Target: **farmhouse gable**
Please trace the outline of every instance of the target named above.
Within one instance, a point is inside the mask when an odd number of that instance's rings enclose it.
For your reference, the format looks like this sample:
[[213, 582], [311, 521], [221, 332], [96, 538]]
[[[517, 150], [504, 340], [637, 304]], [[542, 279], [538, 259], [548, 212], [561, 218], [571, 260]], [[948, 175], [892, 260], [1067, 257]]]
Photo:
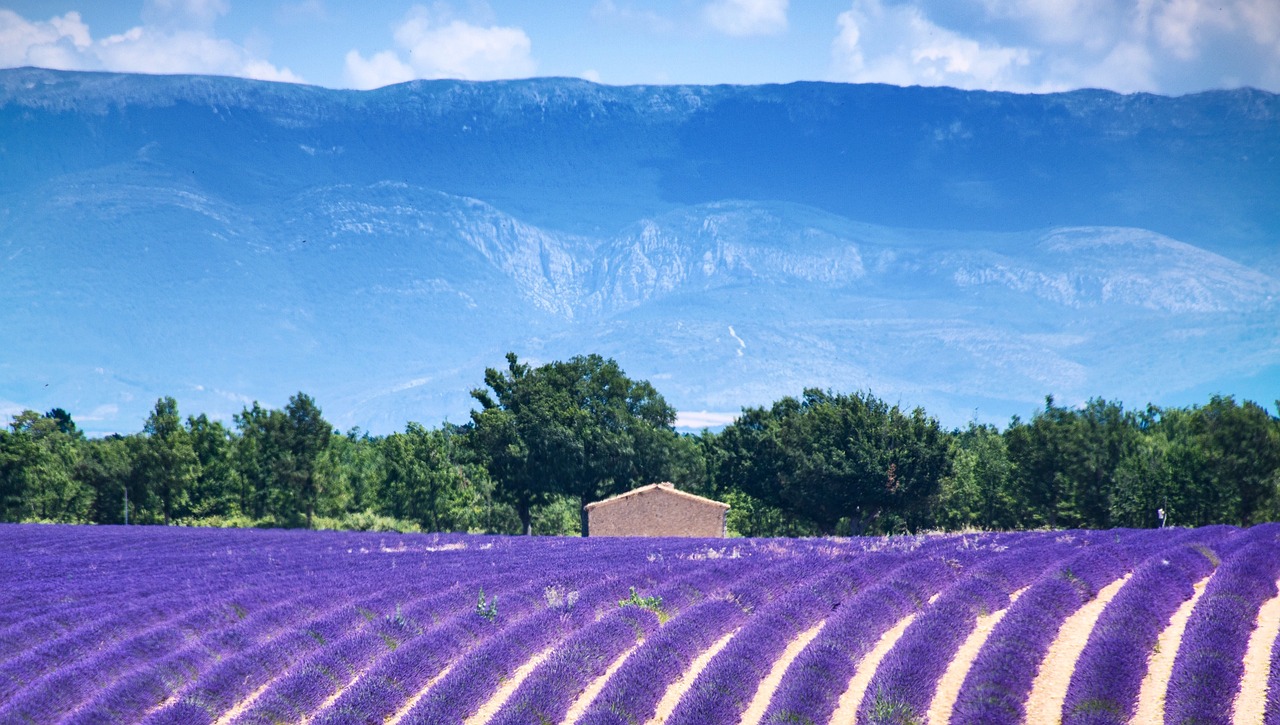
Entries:
[[726, 536], [726, 515], [730, 505], [677, 490], [673, 483], [663, 482], [640, 487], [611, 498], [589, 504], [585, 507], [588, 517], [588, 536], [641, 536], [722, 537]]

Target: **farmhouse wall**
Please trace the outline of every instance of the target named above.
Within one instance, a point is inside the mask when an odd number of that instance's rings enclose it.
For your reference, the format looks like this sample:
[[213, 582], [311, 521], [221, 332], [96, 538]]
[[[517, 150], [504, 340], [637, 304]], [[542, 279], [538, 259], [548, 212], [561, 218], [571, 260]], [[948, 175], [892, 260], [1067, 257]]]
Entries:
[[604, 501], [587, 505], [589, 536], [663, 536], [686, 537], [724, 537], [726, 533], [726, 515], [729, 505], [675, 490], [671, 483], [662, 483], [643, 487]]

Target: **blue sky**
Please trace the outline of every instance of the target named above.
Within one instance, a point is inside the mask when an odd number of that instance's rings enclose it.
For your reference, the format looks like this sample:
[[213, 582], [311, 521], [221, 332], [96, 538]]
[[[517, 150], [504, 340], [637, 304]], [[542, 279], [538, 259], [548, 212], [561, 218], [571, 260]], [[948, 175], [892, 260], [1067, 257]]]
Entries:
[[1280, 0], [585, 0], [464, 0], [418, 3], [381, 0], [0, 0], [0, 65], [166, 73], [208, 73], [300, 82], [338, 88], [371, 88], [415, 78], [491, 79], [536, 76], [576, 76], [611, 84], [758, 83], [815, 80], [956, 86], [960, 88], [1040, 92], [1086, 87], [1178, 94], [1213, 88], [1251, 86], [1280, 93]]

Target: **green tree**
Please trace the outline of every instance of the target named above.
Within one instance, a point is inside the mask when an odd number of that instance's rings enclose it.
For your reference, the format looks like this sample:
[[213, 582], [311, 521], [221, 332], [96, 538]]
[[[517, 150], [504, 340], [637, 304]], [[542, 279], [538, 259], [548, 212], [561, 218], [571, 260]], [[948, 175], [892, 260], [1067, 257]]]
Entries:
[[851, 533], [919, 528], [928, 522], [931, 503], [942, 478], [951, 472], [951, 451], [945, 432], [919, 408], [907, 414], [869, 394], [842, 395], [809, 388], [800, 399], [788, 397], [775, 402], [770, 409], [749, 408], [719, 435], [724, 456], [719, 476], [729, 485], [770, 506], [775, 506], [815, 526], [821, 533], [836, 533], [839, 526], [848, 526]]
[[86, 440], [80, 446], [81, 454], [76, 464], [73, 477], [93, 491], [94, 503], [90, 517], [94, 523], [107, 524], [124, 523], [126, 501], [136, 505], [145, 492], [137, 488], [134, 473], [135, 462], [129, 438], [113, 434], [103, 438]]
[[78, 448], [84, 437], [60, 408], [45, 415], [28, 409], [13, 417], [9, 432], [0, 431], [0, 503], [5, 521], [46, 521], [70, 523], [82, 523], [90, 520], [95, 490], [76, 479], [73, 474], [79, 455]]
[[[532, 533], [531, 506], [547, 502], [553, 493], [576, 498], [579, 509], [597, 498], [657, 480], [670, 471], [670, 455], [675, 444], [674, 411], [648, 382], [628, 379], [616, 362], [596, 355], [580, 356], [531, 369], [510, 352], [506, 372], [488, 368], [484, 377], [487, 388], [471, 392], [482, 408], [473, 412], [473, 430], [469, 438], [481, 453], [501, 494], [517, 508], [525, 533]], [[581, 532], [586, 535], [586, 511], [580, 509]]]
[[240, 485], [234, 459], [235, 443], [232, 433], [222, 422], [210, 419], [203, 413], [197, 416], [188, 418], [186, 424], [189, 440], [199, 462], [198, 474], [189, 492], [191, 514], [197, 517], [228, 517], [243, 513], [239, 508]]
[[950, 529], [973, 527], [988, 529], [1011, 529], [1020, 526], [1019, 504], [1012, 487], [1012, 467], [1004, 439], [994, 426], [970, 423], [969, 428], [952, 436], [956, 446], [952, 473], [942, 479], [939, 496], [937, 521], [940, 526]]
[[334, 434], [332, 426], [323, 419], [321, 411], [310, 396], [299, 392], [291, 397], [285, 408], [285, 442], [282, 468], [287, 487], [305, 509], [307, 527], [311, 528], [316, 503], [320, 492], [319, 485], [323, 479], [315, 475], [317, 464], [322, 454], [328, 447]]
[[1023, 525], [1107, 528], [1111, 526], [1112, 499], [1116, 491], [1116, 476], [1122, 461], [1136, 450], [1140, 434], [1137, 418], [1116, 402], [1092, 398], [1081, 410], [1055, 405], [1053, 397], [1048, 395], [1044, 410], [1036, 414], [1028, 425], [1015, 418], [1005, 435], [1010, 460], [1014, 463], [1015, 486], [1021, 499], [1028, 505], [1030, 515]]
[[418, 423], [410, 422], [403, 433], [394, 433], [383, 439], [381, 443], [385, 465], [385, 480], [381, 492], [383, 512], [396, 518], [416, 521], [426, 531], [458, 530], [460, 523], [456, 508], [462, 503], [463, 475], [449, 458], [447, 441], [443, 431], [427, 429]]
[[160, 500], [165, 525], [171, 522], [175, 507], [183, 501], [185, 492], [194, 484], [199, 475], [199, 461], [188, 433], [181, 423], [175, 399], [170, 396], [158, 399], [144, 426], [145, 439], [138, 457], [136, 471], [146, 488]]

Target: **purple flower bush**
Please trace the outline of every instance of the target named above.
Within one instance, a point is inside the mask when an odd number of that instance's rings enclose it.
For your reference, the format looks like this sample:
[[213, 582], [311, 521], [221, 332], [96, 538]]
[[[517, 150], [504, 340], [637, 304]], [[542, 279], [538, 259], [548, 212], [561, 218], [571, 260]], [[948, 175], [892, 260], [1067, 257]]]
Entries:
[[1212, 572], [1215, 565], [1212, 551], [1185, 544], [1154, 556], [1143, 563], [1101, 614], [1078, 661], [1065, 698], [1063, 725], [1083, 725], [1087, 723], [1128, 723], [1134, 713], [1141, 684], [1147, 670], [1147, 662], [1159, 636], [1179, 606], [1194, 594], [1194, 584]]
[[1247, 535], [1253, 540], [1223, 562], [1210, 582], [1192, 614], [1180, 646], [1166, 694], [1165, 718], [1168, 724], [1230, 721], [1232, 706], [1243, 670], [1242, 660], [1261, 604], [1277, 594], [1276, 580], [1280, 573], [1280, 524], [1265, 524], [1252, 528]]
[[945, 560], [931, 557], [904, 564], [886, 575], [884, 581], [859, 592], [845, 601], [830, 618], [819, 634], [793, 663], [776, 692], [763, 720], [767, 723], [825, 722], [830, 718], [857, 665], [883, 634], [908, 615], [920, 612], [931, 596], [955, 580], [957, 567]]
[[583, 725], [602, 725], [606, 723], [642, 723], [652, 717], [668, 686], [684, 673], [697, 655], [740, 624], [747, 615], [739, 605], [728, 599], [714, 599], [690, 607], [665, 625], [634, 652], [614, 675], [579, 722]]
[[1112, 544], [1094, 547], [1051, 569], [1022, 594], [992, 632], [968, 672], [953, 710], [952, 723], [959, 725], [989, 725], [1025, 722], [1025, 704], [1040, 664], [1064, 621], [1079, 608], [1095, 597], [1098, 591], [1128, 571], [1132, 564], [1130, 557], [1121, 546]]
[[524, 725], [528, 723], [561, 722], [575, 700], [590, 683], [603, 674], [616, 658], [659, 629], [659, 617], [653, 611], [636, 607], [620, 607], [573, 635], [533, 672], [498, 713], [492, 725]]
[[[236, 712], [237, 725], [280, 722], [367, 723], [405, 712], [406, 722], [457, 723], [474, 713], [519, 672], [528, 672], [493, 720], [500, 725], [561, 721], [583, 692], [627, 652], [583, 717], [582, 723], [643, 723], [695, 659], [728, 634], [734, 635], [692, 682], [669, 720], [675, 723], [735, 724], [790, 641], [820, 622], [824, 627], [786, 670], [765, 715], [766, 722], [825, 723], [862, 659], [885, 632], [911, 614], [916, 617], [875, 672], [859, 720], [902, 723], [926, 711], [941, 674], [981, 614], [1008, 609], [969, 671], [952, 722], [1018, 723], [1035, 673], [1063, 621], [1111, 581], [1134, 569], [1134, 577], [1100, 617], [1072, 681], [1065, 712], [1067, 722], [1115, 722], [1129, 712], [1151, 643], [1196, 581], [1222, 560], [1187, 630], [1168, 695], [1169, 722], [1221, 721], [1238, 687], [1240, 656], [1280, 569], [1280, 527], [1003, 533], [788, 540], [588, 539], [377, 533], [0, 525], [0, 722], [132, 723], [202, 725]], [[1280, 725], [1280, 667], [1272, 667], [1266, 718]]]
[[1267, 686], [1267, 696], [1264, 713], [1264, 725], [1280, 725], [1280, 635], [1275, 641], [1270, 651], [1270, 665]]
[[975, 625], [979, 616], [1007, 608], [1012, 594], [1071, 551], [1061, 546], [1040, 546], [1008, 551], [972, 568], [962, 580], [949, 588], [907, 628], [902, 637], [878, 667], [859, 710], [859, 719], [868, 722], [911, 722], [923, 716], [948, 665]]

